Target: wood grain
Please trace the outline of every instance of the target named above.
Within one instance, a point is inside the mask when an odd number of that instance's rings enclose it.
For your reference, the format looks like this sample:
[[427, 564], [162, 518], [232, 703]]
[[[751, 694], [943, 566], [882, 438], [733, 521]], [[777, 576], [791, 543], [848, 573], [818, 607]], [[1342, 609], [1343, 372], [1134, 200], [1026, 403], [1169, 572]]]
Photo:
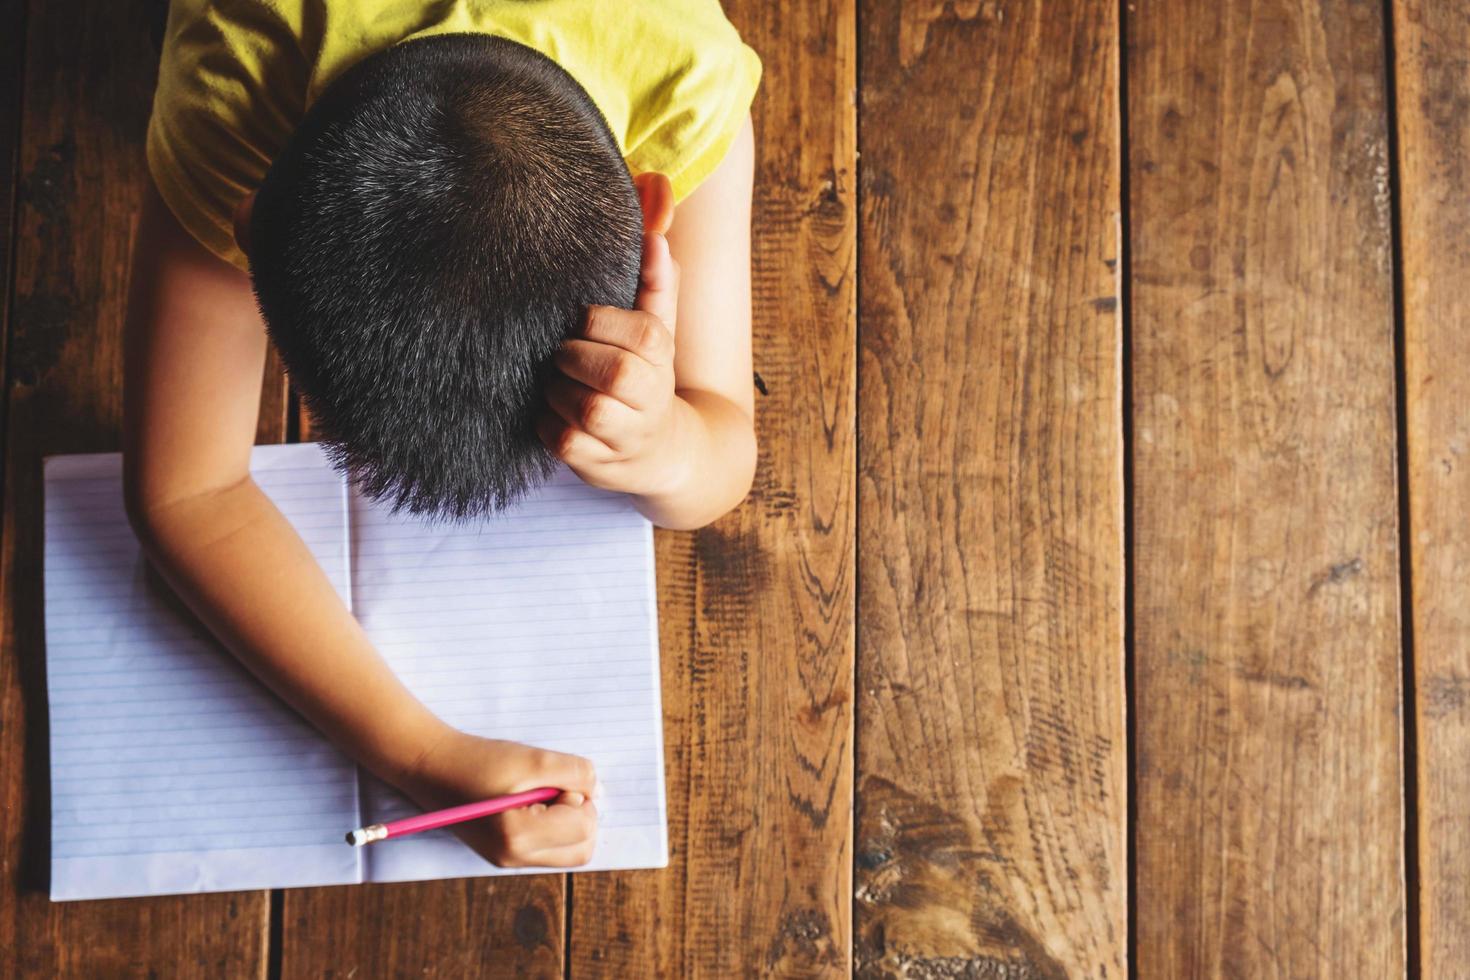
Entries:
[[1138, 973], [1142, 976], [1401, 976], [1405, 968], [1405, 935], [1391, 237], [1382, 8], [1349, 0], [1139, 3], [1127, 13], [1133, 338]]
[[363, 977], [490, 978], [513, 977], [560, 978], [563, 974], [564, 926], [563, 885], [565, 874], [518, 878], [476, 879], [287, 890], [283, 894], [281, 977]]
[[1418, 875], [1421, 968], [1424, 978], [1460, 976], [1470, 961], [1470, 744], [1470, 484], [1470, 297], [1470, 149], [1470, 6], [1415, 0], [1399, 0], [1394, 5], [1404, 328], [1409, 529], [1412, 581], [1418, 781]]
[[82, 17], [66, 6], [37, 1], [29, 10], [16, 224], [14, 303], [8, 343], [3, 549], [0, 564], [4, 602], [0, 655], [0, 785], [5, 802], [0, 817], [0, 976], [247, 976], [264, 974], [267, 913], [265, 892], [52, 905], [46, 894], [50, 845], [41, 574], [41, 456], [52, 453], [115, 450], [119, 447], [121, 384], [120, 343], [132, 236], [146, 178], [141, 143], [152, 92], [155, 53], [147, 40], [147, 2], [95, 5]]
[[861, 977], [1126, 977], [1127, 899], [1120, 322], [1117, 275], [1120, 186], [1115, 8], [1081, 1], [1041, 5], [870, 1], [862, 7], [860, 558], [856, 959]]
[[[20, 136], [21, 96], [23, 87], [26, 0], [0, 0], [0, 24], [7, 25], [0, 35], [0, 338], [8, 332], [8, 315], [10, 308], [11, 270], [16, 172]], [[0, 339], [0, 366], [3, 366], [4, 341]]]
[[[297, 890], [281, 893], [281, 976], [585, 976], [1125, 976], [1127, 934], [1122, 629], [1118, 62], [1114, 4], [863, 0], [776, 5], [736, 0], [728, 12], [766, 64], [757, 106], [756, 329], [761, 467], [750, 502], [710, 530], [657, 535], [672, 864], [662, 871]], [[1382, 8], [1354, 1], [1133, 2], [1127, 5], [1134, 500], [1138, 976], [1394, 976], [1405, 970], [1391, 218]], [[117, 449], [121, 382], [120, 334], [152, 76], [148, 1], [89, 6], [1, 0], [0, 69], [0, 315], [6, 314], [3, 520], [0, 548], [0, 976], [265, 976], [269, 927], [266, 893], [51, 905], [45, 894], [49, 850], [40, 523], [42, 454]], [[1470, 15], [1459, 4], [1393, 0], [1403, 249], [1406, 454], [1416, 688], [1419, 940], [1424, 977], [1455, 977], [1470, 957], [1470, 594], [1470, 356], [1470, 113]], [[257, 441], [283, 440], [289, 395], [275, 360], [267, 370]]]
[[659, 977], [844, 976], [850, 966], [855, 374], [855, 20], [851, 0], [786, 5], [740, 0], [726, 4], [726, 13], [765, 64], [754, 112], [757, 153], [753, 267], [759, 468], [751, 498], [732, 515], [693, 535], [660, 535], [658, 544], [663, 698], [672, 857], [668, 870], [573, 878], [571, 952], [572, 976]]

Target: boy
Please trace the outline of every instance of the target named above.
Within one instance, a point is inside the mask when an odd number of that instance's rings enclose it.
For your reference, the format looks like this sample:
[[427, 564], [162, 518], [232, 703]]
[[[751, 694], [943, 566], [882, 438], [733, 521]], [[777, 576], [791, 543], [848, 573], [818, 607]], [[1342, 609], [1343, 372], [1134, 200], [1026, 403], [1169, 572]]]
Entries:
[[548, 784], [565, 790], [556, 802], [462, 825], [461, 837], [499, 866], [574, 866], [590, 859], [595, 833], [595, 775], [588, 760], [455, 731], [415, 701], [377, 655], [292, 528], [250, 479], [248, 465], [269, 331], [339, 463], [364, 490], [416, 512], [461, 516], [491, 511], [526, 491], [556, 456], [590, 484], [631, 494], [643, 514], [664, 527], [698, 528], [738, 504], [754, 474], [750, 347], [749, 226], [753, 147], [748, 111], [761, 68], [712, 0], [615, 5], [588, 0], [492, 0], [403, 4], [385, 0], [284, 0], [274, 3], [179, 1], [171, 8], [147, 148], [155, 188], [146, 202], [136, 247], [126, 349], [125, 450], [128, 512], [150, 558], [206, 625], [250, 669], [350, 755], [430, 809]]

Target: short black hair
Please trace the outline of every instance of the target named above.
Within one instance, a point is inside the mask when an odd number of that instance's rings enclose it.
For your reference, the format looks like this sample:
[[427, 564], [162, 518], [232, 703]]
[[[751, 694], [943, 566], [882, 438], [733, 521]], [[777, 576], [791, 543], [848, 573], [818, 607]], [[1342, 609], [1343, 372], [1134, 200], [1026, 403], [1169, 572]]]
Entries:
[[405, 41], [363, 60], [334, 81], [312, 106], [259, 187], [249, 229], [251, 278], [266, 326], [333, 459], [363, 493], [410, 512], [459, 518], [498, 510], [547, 477], [555, 462], [534, 432], [551, 355], [580, 323], [586, 305], [632, 306], [638, 282], [643, 226], [638, 198], [615, 138], [587, 92], [555, 62], [523, 45], [487, 35], [449, 34]]

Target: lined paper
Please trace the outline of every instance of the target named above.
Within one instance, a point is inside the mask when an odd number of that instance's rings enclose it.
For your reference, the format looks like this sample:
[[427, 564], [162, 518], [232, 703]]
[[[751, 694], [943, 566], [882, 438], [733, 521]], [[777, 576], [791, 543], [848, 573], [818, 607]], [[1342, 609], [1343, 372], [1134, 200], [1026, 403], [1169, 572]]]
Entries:
[[[356, 882], [361, 876], [358, 853], [341, 840], [358, 815], [356, 768], [239, 666], [188, 613], [146, 563], [124, 513], [118, 454], [54, 457], [45, 464], [45, 614], [52, 784], [52, 899], [63, 900]], [[315, 445], [257, 447], [252, 458], [253, 477], [295, 526], [344, 598], [349, 597], [345, 488]]]
[[[45, 467], [45, 613], [52, 783], [52, 899], [61, 900], [533, 872], [497, 870], [444, 830], [358, 850], [341, 839], [351, 827], [417, 812], [396, 793], [359, 771], [235, 662], [177, 600], [146, 563], [123, 511], [120, 455], [51, 457]], [[586, 756], [595, 761], [603, 784], [597, 853], [584, 870], [661, 867], [668, 863], [651, 526], [623, 496], [587, 488], [566, 469], [521, 504], [490, 520], [453, 526], [400, 517], [351, 493], [315, 444], [255, 448], [251, 472], [303, 538], [391, 666], [432, 709], [463, 730]]]
[[[592, 758], [603, 784], [597, 849], [591, 864], [577, 870], [664, 867], [667, 851], [652, 530], [624, 496], [589, 488], [563, 467], [549, 483], [513, 508], [491, 519], [465, 524], [437, 524], [396, 514], [355, 495], [349, 500], [353, 607], [375, 645], [410, 689], [447, 722], [473, 734], [525, 743]], [[366, 849], [364, 880], [388, 881], [510, 873], [483, 860], [445, 829]], [[362, 794], [364, 822], [381, 822], [418, 811], [384, 784], [365, 776]]]

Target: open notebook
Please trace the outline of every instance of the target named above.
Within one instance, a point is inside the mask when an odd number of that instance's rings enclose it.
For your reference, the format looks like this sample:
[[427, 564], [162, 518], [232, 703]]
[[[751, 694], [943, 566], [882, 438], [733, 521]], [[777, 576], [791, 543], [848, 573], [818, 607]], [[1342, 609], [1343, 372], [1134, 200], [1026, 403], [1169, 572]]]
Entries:
[[[414, 813], [409, 803], [349, 762], [247, 673], [184, 611], [146, 564], [124, 515], [118, 454], [49, 457], [45, 464], [45, 599], [52, 791], [52, 899], [60, 900], [504, 874], [442, 830], [356, 849], [343, 842], [348, 829]], [[398, 516], [350, 491], [315, 444], [257, 447], [251, 464], [256, 480], [300, 532], [383, 655], [413, 691], [445, 720], [472, 733], [521, 741], [592, 758], [603, 782], [597, 851], [587, 870], [665, 866], [667, 847], [651, 526], [621, 496], [588, 488], [566, 470], [518, 506], [484, 522], [438, 525]]]

